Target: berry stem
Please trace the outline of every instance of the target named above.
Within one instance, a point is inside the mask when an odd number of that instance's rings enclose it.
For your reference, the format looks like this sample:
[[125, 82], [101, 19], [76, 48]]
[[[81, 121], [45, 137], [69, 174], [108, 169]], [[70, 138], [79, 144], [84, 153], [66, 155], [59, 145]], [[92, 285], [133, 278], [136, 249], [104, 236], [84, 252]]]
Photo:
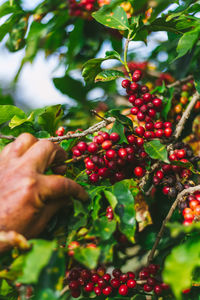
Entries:
[[132, 81], [132, 76], [129, 68], [127, 63], [127, 59], [128, 47], [130, 41], [130, 37], [132, 32], [129, 32], [128, 36], [126, 40], [124, 52], [124, 64], [126, 71], [127, 71], [131, 81]]
[[196, 185], [198, 186], [188, 188], [183, 190], [182, 192], [177, 195], [176, 199], [173, 203], [165, 219], [163, 220], [162, 225], [159, 232], [157, 236], [154, 244], [151, 250], [149, 256], [148, 254], [147, 263], [149, 264], [151, 263], [154, 257], [155, 252], [160, 241], [163, 235], [167, 221], [168, 223], [179, 202], [183, 199], [185, 195], [193, 193], [200, 190], [200, 185]]

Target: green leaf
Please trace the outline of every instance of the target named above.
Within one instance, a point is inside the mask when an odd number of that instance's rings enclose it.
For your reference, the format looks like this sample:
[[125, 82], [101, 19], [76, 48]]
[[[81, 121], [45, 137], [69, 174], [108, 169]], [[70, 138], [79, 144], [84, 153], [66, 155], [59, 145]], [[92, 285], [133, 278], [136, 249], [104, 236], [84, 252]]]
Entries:
[[115, 213], [118, 217], [119, 227], [122, 233], [124, 233], [129, 240], [133, 243], [134, 241], [134, 236], [136, 228], [136, 222], [135, 215], [136, 215], [134, 207], [134, 198], [131, 192], [130, 187], [132, 181], [130, 180], [124, 180], [113, 185], [112, 191], [117, 200], [117, 204], [115, 208]]
[[200, 174], [200, 172], [194, 168], [194, 165], [190, 162], [185, 163], [180, 161], [172, 161], [171, 163], [172, 165], [176, 165], [187, 169], [191, 171], [192, 173], [196, 174]]
[[147, 154], [153, 159], [157, 159], [162, 161], [166, 163], [170, 163], [168, 159], [168, 153], [165, 145], [163, 145], [160, 141], [155, 139], [149, 142], [147, 142], [144, 144], [144, 148]]
[[22, 118], [27, 118], [26, 114], [20, 109], [18, 107], [11, 105], [1, 105], [0, 108], [0, 124], [4, 123], [10, 120], [15, 116], [24, 119]]
[[9, 127], [12, 129], [25, 123], [26, 122], [31, 122], [29, 123], [33, 122], [34, 116], [34, 112], [32, 112], [28, 117], [24, 118], [21, 117], [16, 115], [12, 118], [9, 124]]
[[119, 134], [120, 138], [120, 141], [117, 143], [128, 143], [126, 136], [124, 132], [124, 125], [122, 125], [119, 121], [115, 121], [112, 128], [109, 133], [115, 132]]
[[132, 122], [129, 118], [124, 115], [121, 114], [119, 109], [113, 109], [108, 112], [108, 113], [110, 116], [115, 117], [118, 122], [125, 126], [130, 127], [132, 128], [133, 126]]
[[104, 7], [96, 12], [95, 11], [92, 15], [96, 21], [108, 27], [120, 30], [129, 30], [129, 25], [126, 13], [122, 7], [120, 5], [113, 10], [111, 12], [110, 10], [106, 11]]
[[93, 83], [97, 75], [102, 71], [101, 67], [100, 67], [102, 62], [111, 59], [115, 59], [119, 60], [119, 54], [118, 56], [114, 50], [111, 55], [106, 55], [105, 58], [96, 58], [89, 60], [83, 65], [82, 73], [83, 79], [84, 77], [85, 82], [90, 84]]
[[37, 120], [38, 124], [42, 127], [42, 129], [48, 132], [52, 135], [54, 135], [55, 131], [57, 128], [60, 120], [63, 114], [63, 110], [61, 109], [61, 105], [56, 105], [52, 106], [46, 107], [38, 114], [38, 118]]
[[124, 73], [120, 71], [116, 70], [104, 70], [98, 74], [95, 78], [95, 82], [101, 81], [105, 82], [107, 81], [111, 81], [121, 77], [124, 77]]
[[200, 244], [199, 235], [197, 236], [191, 237], [183, 244], [177, 247], [173, 248], [171, 254], [167, 258], [165, 262], [164, 267], [163, 276], [164, 282], [170, 285], [177, 299], [181, 299], [181, 295], [183, 290], [191, 287], [192, 281], [192, 273], [196, 267], [200, 267]]
[[78, 247], [80, 248], [76, 248], [74, 252], [75, 252], [74, 257], [77, 261], [86, 266], [87, 268], [92, 269], [96, 268], [100, 254], [100, 249], [98, 248], [84, 248]]
[[112, 192], [108, 191], [105, 190], [104, 192], [105, 196], [112, 208], [114, 210], [117, 204], [117, 200], [115, 196]]
[[110, 239], [114, 232], [115, 232], [116, 226], [116, 222], [115, 220], [109, 221], [107, 217], [105, 216], [98, 219], [93, 223], [93, 227], [91, 232], [90, 233], [91, 237], [92, 236], [96, 235], [94, 236], [100, 237], [101, 240], [106, 240]]
[[30, 244], [32, 244], [32, 246], [31, 250], [27, 253], [23, 255], [23, 262], [22, 275], [17, 278], [17, 281], [24, 284], [32, 284], [37, 283], [40, 274], [43, 268], [47, 265], [51, 258], [53, 252], [56, 247], [56, 241], [49, 241], [37, 239], [38, 240], [30, 240]]
[[176, 222], [172, 223], [168, 223], [167, 226], [170, 230], [171, 236], [174, 238], [178, 238], [176, 237], [183, 233], [186, 234], [196, 231], [199, 232], [200, 230], [200, 222], [194, 223], [193, 223], [190, 225], [186, 226]]
[[174, 88], [172, 87], [170, 88], [169, 88], [166, 96], [164, 96], [163, 105], [164, 106], [161, 113], [162, 117], [166, 120], [167, 120], [167, 117], [172, 105], [172, 101], [174, 92]]
[[200, 33], [200, 27], [195, 28], [195, 29], [185, 33], [180, 39], [178, 43], [177, 49], [178, 56], [175, 58], [177, 59], [185, 55], [188, 51], [192, 50], [192, 49], [197, 41], [199, 37]]
[[9, 1], [7, 1], [1, 5], [0, 8], [0, 18], [4, 16], [9, 14], [14, 13], [16, 14], [20, 12], [21, 13], [22, 13], [22, 9], [21, 11], [17, 6], [16, 3], [12, 5], [11, 6]]

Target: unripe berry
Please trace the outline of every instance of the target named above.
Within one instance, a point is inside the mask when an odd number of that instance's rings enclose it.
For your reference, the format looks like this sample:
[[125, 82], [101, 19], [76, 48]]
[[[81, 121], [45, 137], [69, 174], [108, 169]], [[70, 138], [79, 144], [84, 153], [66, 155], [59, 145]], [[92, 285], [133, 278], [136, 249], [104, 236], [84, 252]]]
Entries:
[[84, 152], [87, 150], [87, 144], [84, 142], [79, 142], [77, 145], [77, 149], [78, 147], [79, 151]]
[[124, 284], [120, 286], [118, 292], [121, 296], [126, 296], [128, 293], [128, 287]]
[[105, 273], [106, 272], [105, 268], [101, 266], [101, 268], [100, 266], [97, 270], [97, 274], [102, 277]]
[[98, 147], [96, 143], [92, 142], [88, 145], [88, 152], [93, 153], [97, 152], [98, 151]]
[[135, 168], [134, 171], [135, 176], [140, 177], [142, 177], [144, 173], [144, 172], [143, 168], [142, 168], [138, 166], [138, 167]]
[[110, 134], [110, 140], [114, 142], [115, 143], [119, 141], [120, 139], [120, 137], [118, 133], [114, 132]]
[[135, 129], [136, 134], [142, 137], [143, 136], [145, 131], [144, 127], [140, 126]]
[[102, 144], [102, 146], [101, 144], [102, 149], [107, 150], [111, 148], [112, 146], [112, 141], [110, 140], [105, 140]]
[[123, 88], [129, 88], [131, 83], [129, 80], [125, 79], [126, 80], [123, 80], [121, 84]]
[[137, 107], [132, 107], [130, 111], [131, 114], [136, 115], [138, 114], [139, 110], [139, 108]]

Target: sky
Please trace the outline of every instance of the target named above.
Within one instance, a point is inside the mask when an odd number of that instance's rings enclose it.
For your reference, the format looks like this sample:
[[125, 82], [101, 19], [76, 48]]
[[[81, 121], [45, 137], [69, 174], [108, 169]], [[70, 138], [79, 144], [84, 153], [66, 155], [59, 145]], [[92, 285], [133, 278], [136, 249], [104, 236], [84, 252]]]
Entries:
[[[52, 78], [56, 77], [60, 77], [64, 75], [65, 71], [64, 67], [56, 68], [58, 64], [57, 58], [53, 55], [46, 59], [43, 52], [41, 50], [32, 64], [28, 63], [24, 66], [19, 77], [15, 91], [17, 99], [23, 106], [23, 103], [27, 104], [30, 108], [42, 107], [48, 105], [59, 104], [70, 104], [71, 100], [67, 96], [60, 93], [53, 85]], [[0, 86], [4, 87], [5, 86], [12, 81], [19, 67], [22, 58], [24, 54], [24, 50], [21, 50], [15, 53], [11, 53], [4, 47], [6, 36], [0, 44]], [[143, 58], [157, 46], [156, 40], [166, 40], [168, 36], [164, 33], [158, 33], [160, 32], [154, 34], [154, 38], [149, 40], [147, 48], [142, 42], [130, 42], [130, 49], [137, 49]], [[22, 2], [25, 9], [31, 9], [41, 2], [41, 0], [26, 0]], [[105, 43], [96, 57], [103, 57], [106, 51], [110, 50], [110, 43]], [[5, 0], [0, 0], [0, 6], [4, 1]], [[5, 20], [0, 20], [0, 25], [3, 21]], [[161, 59], [163, 58], [161, 54]]]

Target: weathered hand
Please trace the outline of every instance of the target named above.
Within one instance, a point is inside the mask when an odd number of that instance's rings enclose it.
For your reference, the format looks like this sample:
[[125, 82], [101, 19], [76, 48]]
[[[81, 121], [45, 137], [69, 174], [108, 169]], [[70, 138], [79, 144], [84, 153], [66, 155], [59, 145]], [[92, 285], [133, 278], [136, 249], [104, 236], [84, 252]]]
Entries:
[[[28, 238], [37, 236], [43, 229], [50, 219], [60, 208], [69, 204], [70, 196], [83, 200], [87, 200], [87, 195], [83, 188], [72, 180], [59, 175], [44, 175], [45, 170], [54, 164], [63, 162], [66, 158], [66, 153], [61, 147], [47, 140], [38, 140], [30, 134], [26, 133], [21, 135], [12, 143], [6, 146], [0, 154], [0, 231], [8, 231], [13, 230], [24, 235]], [[61, 166], [55, 169], [55, 173], [62, 173], [64, 166]], [[0, 245], [0, 251], [4, 247]]]

